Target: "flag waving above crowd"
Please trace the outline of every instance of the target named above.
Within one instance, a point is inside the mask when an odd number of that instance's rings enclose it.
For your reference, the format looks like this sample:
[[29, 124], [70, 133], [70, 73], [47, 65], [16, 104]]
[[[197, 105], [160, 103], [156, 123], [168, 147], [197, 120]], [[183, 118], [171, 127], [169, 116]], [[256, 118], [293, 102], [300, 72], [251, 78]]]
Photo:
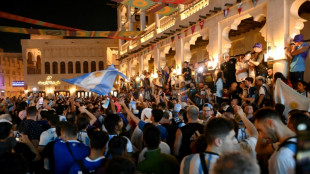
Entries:
[[62, 79], [63, 81], [82, 87], [100, 95], [107, 95], [112, 89], [115, 80], [117, 75], [119, 75], [125, 79], [127, 79], [127, 77], [116, 69], [113, 64], [106, 69], [101, 71], [97, 71], [89, 73], [70, 79]]

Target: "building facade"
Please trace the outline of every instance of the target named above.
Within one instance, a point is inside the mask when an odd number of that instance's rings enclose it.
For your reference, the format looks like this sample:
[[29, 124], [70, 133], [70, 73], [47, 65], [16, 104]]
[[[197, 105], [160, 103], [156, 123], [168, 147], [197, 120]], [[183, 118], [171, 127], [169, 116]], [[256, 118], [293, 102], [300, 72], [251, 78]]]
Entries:
[[[119, 46], [120, 68], [122, 72], [128, 75], [134, 75], [141, 74], [143, 70], [150, 71], [155, 77], [157, 69], [168, 65], [176, 69], [177, 74], [181, 73], [182, 62], [187, 61], [192, 63], [203, 60], [207, 58], [213, 66], [217, 66], [223, 61], [222, 56], [224, 53], [228, 53], [232, 56], [244, 53], [247, 51], [253, 51], [253, 45], [257, 42], [262, 43], [266, 58], [268, 58], [275, 72], [281, 72], [287, 76], [289, 62], [285, 56], [284, 50], [288, 42], [297, 34], [303, 34], [305, 39], [310, 40], [309, 32], [310, 28], [310, 2], [306, 0], [260, 0], [256, 1], [248, 0], [194, 0], [191, 4], [185, 5], [178, 5], [178, 11], [169, 16], [162, 16], [158, 14], [152, 13], [129, 6], [121, 4], [118, 7], [118, 22], [119, 30], [142, 30], [146, 32], [136, 39], [128, 42], [119, 40]], [[306, 81], [310, 81], [310, 73], [308, 68], [305, 77]], [[310, 66], [309, 57], [307, 61], [307, 66]]]
[[1, 94], [0, 92], [0, 97], [11, 97], [15, 96], [18, 97], [19, 95], [23, 96], [24, 94], [24, 88], [23, 84], [24, 78], [24, 72], [22, 54], [20, 53], [10, 53], [0, 52], [0, 88]]
[[105, 69], [112, 64], [118, 66], [117, 58], [118, 50], [118, 45], [116, 40], [110, 39], [70, 39], [54, 38], [50, 36], [31, 36], [31, 39], [23, 40], [21, 41], [22, 47], [22, 55], [24, 62], [23, 68], [25, 73], [25, 91], [29, 94], [34, 92], [46, 95], [50, 93], [58, 95], [63, 95], [67, 96], [75, 93], [79, 96], [87, 96], [92, 94], [85, 89], [80, 88], [62, 81], [62, 78], [68, 79], [76, 77], [87, 73]]

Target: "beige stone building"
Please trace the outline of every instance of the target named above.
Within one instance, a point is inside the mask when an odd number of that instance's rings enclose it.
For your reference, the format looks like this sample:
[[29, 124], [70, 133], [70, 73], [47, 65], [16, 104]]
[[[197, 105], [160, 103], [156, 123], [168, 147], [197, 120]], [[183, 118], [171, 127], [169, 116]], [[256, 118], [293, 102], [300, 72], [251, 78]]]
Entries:
[[17, 98], [20, 94], [22, 97], [24, 94], [24, 86], [23, 88], [24, 74], [23, 63], [22, 54], [20, 53], [8, 53], [1, 51], [0, 52], [0, 97], [8, 97], [17, 96]]
[[[158, 14], [152, 13], [129, 6], [120, 4], [118, 7], [118, 29], [130, 31], [139, 29], [145, 31], [143, 35], [132, 41], [119, 41], [120, 55], [120, 68], [122, 72], [130, 76], [140, 74], [143, 70], [147, 70], [155, 74], [157, 69], [168, 65], [176, 69], [178, 74], [180, 74], [183, 61], [188, 61], [192, 63], [209, 58], [213, 66], [218, 66], [222, 61], [222, 57], [223, 53], [228, 53], [232, 56], [238, 55], [253, 50], [253, 45], [257, 42], [262, 43], [266, 59], [270, 58], [268, 63], [274, 68], [274, 72], [281, 72], [287, 76], [289, 62], [285, 56], [284, 49], [289, 41], [297, 34], [303, 34], [309, 45], [310, 35], [310, 1], [304, 0], [257, 0], [255, 7], [252, 0], [194, 0], [191, 4], [185, 5], [171, 5], [180, 9], [169, 16], [162, 16]], [[305, 77], [306, 81], [310, 81], [310, 68], [306, 68]], [[309, 57], [307, 61], [307, 66], [310, 67]], [[224, 16], [224, 10], [229, 12]]]
[[28, 94], [35, 92], [45, 96], [50, 93], [57, 94], [61, 94], [66, 96], [75, 93], [79, 96], [87, 96], [92, 94], [85, 89], [82, 89], [74, 85], [61, 81], [62, 77], [67, 79], [76, 77], [86, 73], [102, 70], [113, 64], [118, 66], [117, 58], [118, 52], [118, 47], [117, 40], [109, 39], [62, 39], [61, 37], [43, 36], [31, 36], [31, 39], [21, 40], [22, 50], [22, 56], [24, 61], [25, 83], [25, 89]]

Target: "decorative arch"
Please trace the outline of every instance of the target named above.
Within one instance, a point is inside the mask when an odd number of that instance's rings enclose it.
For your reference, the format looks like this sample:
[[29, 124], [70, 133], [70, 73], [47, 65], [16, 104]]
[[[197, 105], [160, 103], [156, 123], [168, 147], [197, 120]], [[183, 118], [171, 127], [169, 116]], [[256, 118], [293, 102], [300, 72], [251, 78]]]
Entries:
[[58, 63], [57, 62], [53, 62], [52, 66], [53, 74], [58, 74]]
[[308, 0], [295, 0], [292, 4], [290, 10], [290, 28], [289, 33], [291, 38], [292, 38], [296, 35], [301, 33], [300, 32], [304, 27], [304, 22], [308, 21], [304, 19], [299, 16], [298, 12], [300, 7], [303, 3], [307, 1]]
[[159, 65], [161, 68], [165, 68], [164, 67], [166, 64], [166, 54], [168, 54], [171, 47], [171, 46], [169, 43], [168, 45], [161, 49], [160, 48], [159, 59]]
[[85, 61], [83, 63], [83, 73], [89, 73], [88, 63], [89, 62]]
[[99, 61], [99, 70], [104, 70], [104, 62], [103, 61]]

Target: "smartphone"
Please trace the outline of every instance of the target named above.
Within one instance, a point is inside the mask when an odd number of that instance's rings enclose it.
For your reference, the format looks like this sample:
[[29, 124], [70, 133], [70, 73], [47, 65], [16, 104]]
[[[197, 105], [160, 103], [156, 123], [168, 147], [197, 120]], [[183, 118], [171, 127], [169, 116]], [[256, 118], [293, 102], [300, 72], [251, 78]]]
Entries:
[[297, 126], [297, 144], [296, 163], [296, 173], [301, 174], [306, 174], [310, 173], [310, 125], [309, 125], [302, 123]]
[[18, 131], [14, 131], [14, 133], [16, 141], [20, 141], [20, 137], [21, 137], [20, 133]]

